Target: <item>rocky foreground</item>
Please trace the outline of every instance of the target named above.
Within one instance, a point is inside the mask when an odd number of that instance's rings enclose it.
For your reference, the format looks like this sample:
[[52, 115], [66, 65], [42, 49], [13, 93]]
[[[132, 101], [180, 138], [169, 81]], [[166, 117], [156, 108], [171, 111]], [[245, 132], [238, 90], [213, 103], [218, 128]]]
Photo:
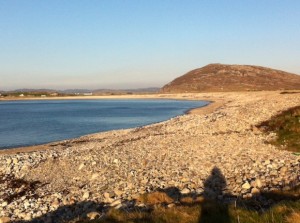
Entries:
[[207, 114], [192, 114], [180, 116], [164, 122], [134, 129], [115, 131], [90, 135], [76, 139], [50, 144], [51, 149], [13, 154], [0, 154], [0, 222], [10, 221], [17, 222], [34, 220], [44, 222], [58, 222], [62, 219], [73, 219], [78, 216], [93, 218], [97, 215], [102, 215], [107, 207], [122, 208], [138, 206], [143, 208], [144, 204], [136, 201], [140, 194], [157, 190], [173, 188], [183, 196], [187, 194], [201, 195], [222, 200], [233, 198], [249, 198], [257, 196], [262, 193], [278, 190], [286, 190], [300, 184], [300, 157], [290, 152], [281, 150], [267, 143], [276, 137], [274, 133], [264, 133], [255, 126], [284, 110], [300, 104], [300, 94], [281, 94], [277, 92], [250, 92], [246, 93], [209, 93], [180, 95], [176, 97], [223, 101], [223, 105], [212, 112]]

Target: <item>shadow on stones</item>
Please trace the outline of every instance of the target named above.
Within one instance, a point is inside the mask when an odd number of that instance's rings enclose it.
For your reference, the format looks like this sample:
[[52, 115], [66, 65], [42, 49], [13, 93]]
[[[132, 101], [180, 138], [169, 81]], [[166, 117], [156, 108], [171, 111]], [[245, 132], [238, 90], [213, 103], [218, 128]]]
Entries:
[[[67, 205], [59, 207], [58, 209], [54, 211], [33, 219], [29, 221], [22, 220], [15, 222], [18, 223], [65, 223], [70, 221], [75, 222], [82, 222], [82, 219], [86, 219], [88, 213], [95, 212], [102, 213], [104, 209], [104, 203], [99, 203], [91, 201], [88, 201], [84, 202], [79, 202], [75, 204], [71, 205]], [[101, 216], [96, 216], [96, 218], [100, 217]]]
[[[225, 178], [219, 168], [215, 167], [214, 167], [211, 172], [210, 176], [208, 177], [204, 183], [204, 191], [203, 195], [204, 199], [203, 203], [201, 205], [201, 212], [200, 216], [199, 223], [215, 222], [222, 223], [229, 223], [230, 219], [228, 211], [228, 204], [224, 203], [220, 204], [224, 197], [224, 192], [226, 189], [226, 182]], [[221, 202], [216, 202], [219, 201]]]
[[[200, 211], [197, 223], [225, 223], [236, 222], [236, 219], [231, 218], [229, 212], [229, 205], [235, 204], [236, 207], [247, 210], [252, 210], [262, 214], [267, 211], [273, 206], [283, 201], [296, 201], [300, 199], [300, 195], [284, 194], [277, 191], [269, 192], [263, 192], [258, 195], [251, 198], [245, 199], [235, 196], [227, 192], [226, 188], [227, 184], [225, 178], [219, 168], [214, 167], [211, 172], [210, 176], [204, 181], [204, 190], [201, 196], [195, 193], [181, 194], [179, 188], [175, 187], [171, 187], [155, 190], [158, 192], [163, 193], [174, 201], [175, 206], [198, 206]], [[85, 201], [83, 202], [79, 202], [72, 205], [61, 206], [57, 210], [48, 213], [40, 217], [28, 221], [22, 220], [14, 222], [19, 223], [38, 223], [43, 222], [48, 223], [85, 222], [89, 222], [90, 216], [87, 217], [89, 213], [94, 213], [95, 219], [99, 219], [99, 222], [123, 222], [127, 222], [124, 218], [121, 221], [113, 216], [106, 217], [105, 213], [114, 208], [104, 203], [99, 203], [91, 201]], [[144, 207], [138, 207], [138, 200], [127, 201], [129, 200], [121, 202], [123, 206], [118, 210], [126, 214], [135, 213], [146, 213], [143, 218], [129, 221], [132, 222], [151, 222], [155, 223], [156, 221], [152, 214], [157, 205], [147, 205]], [[167, 203], [162, 202], [159, 205], [167, 208]], [[185, 198], [191, 199], [187, 203]], [[198, 200], [199, 196], [202, 198]]]
[[41, 184], [41, 182], [37, 181], [30, 182], [22, 179], [16, 179], [13, 175], [11, 176], [0, 175], [0, 184], [7, 184], [7, 186], [6, 187], [11, 189], [12, 190], [17, 192], [11, 194], [7, 193], [5, 193], [2, 195], [2, 199], [9, 203], [10, 203], [14, 200], [19, 198], [25, 195], [28, 197], [35, 197], [34, 192], [38, 187], [43, 186], [46, 184]]

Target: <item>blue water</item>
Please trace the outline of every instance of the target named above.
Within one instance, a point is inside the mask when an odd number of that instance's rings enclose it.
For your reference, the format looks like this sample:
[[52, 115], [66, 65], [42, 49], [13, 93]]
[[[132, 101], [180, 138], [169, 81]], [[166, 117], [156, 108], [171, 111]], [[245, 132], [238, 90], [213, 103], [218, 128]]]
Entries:
[[42, 144], [67, 139], [73, 138], [92, 133], [118, 129], [131, 128], [145, 125], [162, 121], [181, 114], [192, 108], [204, 106], [209, 102], [201, 101], [156, 100], [53, 100], [39, 101], [5, 101], [0, 102], [0, 149]]

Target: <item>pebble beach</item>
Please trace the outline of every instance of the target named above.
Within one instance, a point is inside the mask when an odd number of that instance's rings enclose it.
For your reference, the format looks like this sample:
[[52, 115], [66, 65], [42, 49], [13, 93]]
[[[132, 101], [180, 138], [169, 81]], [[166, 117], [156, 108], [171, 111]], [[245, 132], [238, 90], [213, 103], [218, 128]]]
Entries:
[[[277, 190], [287, 190], [300, 184], [300, 157], [291, 152], [279, 149], [268, 143], [277, 136], [272, 132], [266, 133], [256, 126], [285, 110], [300, 105], [300, 94], [282, 94], [278, 91], [256, 92], [203, 93], [168, 95], [157, 95], [156, 98], [169, 98], [213, 101], [209, 106], [193, 110], [187, 114], [159, 123], [137, 128], [105, 132], [83, 136], [79, 138], [28, 148], [5, 150], [0, 151], [0, 217], [3, 222], [20, 222], [24, 221], [59, 222], [52, 213], [59, 210], [60, 219], [70, 219], [75, 216], [88, 217], [97, 210], [97, 214], [102, 215], [101, 208], [122, 208], [145, 205], [135, 200], [142, 194], [155, 191], [159, 189], [176, 188], [181, 195], [189, 194], [202, 195], [223, 200], [234, 198], [246, 199], [257, 196], [261, 193]], [[210, 178], [216, 168], [224, 180]], [[83, 204], [76, 209], [72, 208], [76, 204]]]

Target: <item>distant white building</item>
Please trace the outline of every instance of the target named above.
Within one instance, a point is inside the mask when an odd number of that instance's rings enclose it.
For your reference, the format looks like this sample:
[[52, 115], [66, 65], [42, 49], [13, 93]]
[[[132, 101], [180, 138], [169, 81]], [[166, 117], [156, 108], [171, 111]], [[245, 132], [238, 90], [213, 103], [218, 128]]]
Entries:
[[24, 97], [24, 94], [20, 94], [19, 97]]
[[94, 94], [92, 93], [83, 93], [84, 96], [92, 96]]

